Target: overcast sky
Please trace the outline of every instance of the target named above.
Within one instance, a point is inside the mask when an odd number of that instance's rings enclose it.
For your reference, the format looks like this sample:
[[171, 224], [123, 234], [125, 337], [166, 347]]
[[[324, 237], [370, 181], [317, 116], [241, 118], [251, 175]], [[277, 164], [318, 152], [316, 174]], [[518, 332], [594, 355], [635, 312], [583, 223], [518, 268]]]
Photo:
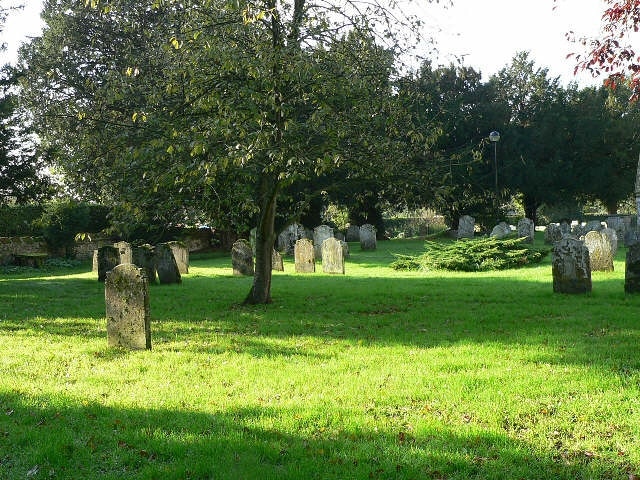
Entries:
[[[599, 33], [600, 19], [605, 7], [603, 0], [524, 0], [454, 0], [454, 6], [445, 8], [446, 0], [437, 3], [413, 2], [413, 8], [435, 36], [440, 57], [435, 63], [447, 64], [456, 58], [464, 58], [464, 64], [481, 71], [486, 78], [510, 63], [516, 52], [524, 50], [531, 52], [531, 57], [538, 67], [548, 68], [551, 76], [560, 76], [564, 84], [576, 79], [582, 85], [600, 83], [586, 75], [573, 77], [574, 61], [566, 58], [567, 54], [579, 51], [580, 47], [570, 43], [565, 39], [566, 32], [575, 31], [578, 36], [592, 36]], [[19, 43], [27, 36], [37, 35], [42, 27], [39, 15], [42, 0], [0, 0], [4, 4], [27, 3], [24, 11], [10, 15], [0, 40], [8, 44], [8, 51], [0, 54], [0, 64], [13, 60]]]

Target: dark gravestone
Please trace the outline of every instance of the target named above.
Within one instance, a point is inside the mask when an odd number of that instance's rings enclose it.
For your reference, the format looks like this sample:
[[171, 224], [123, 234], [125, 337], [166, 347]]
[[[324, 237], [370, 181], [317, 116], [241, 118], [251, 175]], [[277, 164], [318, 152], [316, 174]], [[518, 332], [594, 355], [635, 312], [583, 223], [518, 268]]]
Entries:
[[148, 285], [144, 270], [132, 264], [120, 264], [107, 273], [105, 281], [105, 297], [108, 345], [112, 347], [122, 347], [132, 349], [151, 349], [151, 340]]
[[154, 246], [147, 244], [141, 244], [143, 245], [132, 246], [132, 263], [139, 267], [143, 268], [144, 271], [149, 284], [156, 284], [156, 272]]
[[300, 239], [296, 242], [294, 250], [295, 266], [295, 272], [300, 273], [315, 273], [315, 258], [313, 242], [311, 240], [304, 238], [306, 239]]
[[589, 258], [589, 251], [582, 241], [570, 237], [566, 237], [557, 242], [553, 248], [552, 259], [553, 291], [557, 293], [586, 293], [592, 291], [590, 259]]
[[244, 239], [239, 239], [233, 244], [231, 253], [232, 261], [233, 274], [239, 276], [253, 276], [254, 274], [253, 252], [250, 243]]
[[356, 225], [349, 225], [347, 229], [346, 236], [346, 241], [349, 242], [358, 242], [360, 238], [360, 227]]
[[98, 274], [98, 279], [101, 283], [105, 281], [107, 272], [112, 270], [114, 268], [119, 264], [119, 252], [117, 248], [112, 246], [104, 246], [99, 248], [97, 252]]
[[181, 276], [175, 259], [171, 247], [168, 243], [161, 243], [156, 246], [154, 250], [155, 254], [155, 264], [159, 282], [161, 284], [172, 284], [181, 283]]
[[624, 288], [626, 293], [640, 293], [640, 243], [636, 243], [629, 246], [626, 255], [625, 283]]

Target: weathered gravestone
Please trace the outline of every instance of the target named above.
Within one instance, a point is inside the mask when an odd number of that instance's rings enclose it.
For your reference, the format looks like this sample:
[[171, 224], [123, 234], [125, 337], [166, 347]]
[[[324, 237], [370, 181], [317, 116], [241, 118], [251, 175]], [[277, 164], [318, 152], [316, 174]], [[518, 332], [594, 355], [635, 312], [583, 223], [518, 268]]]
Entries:
[[313, 235], [313, 239], [315, 258], [322, 258], [322, 245], [324, 241], [329, 238], [333, 238], [333, 228], [326, 225], [320, 225], [314, 229]]
[[105, 281], [105, 296], [108, 345], [112, 347], [122, 347], [132, 349], [151, 349], [151, 340], [148, 283], [143, 269], [139, 268], [132, 264], [120, 264], [107, 273]]
[[618, 236], [616, 230], [606, 227], [599, 232], [604, 236], [606, 236], [611, 246], [611, 253], [613, 258], [617, 254], [618, 246]]
[[629, 246], [626, 254], [626, 258], [625, 262], [626, 266], [625, 273], [625, 282], [624, 289], [626, 293], [640, 293], [640, 243], [636, 243]]
[[98, 269], [98, 279], [101, 283], [105, 281], [107, 272], [112, 270], [114, 268], [119, 264], [119, 252], [117, 248], [112, 246], [107, 245], [107, 246], [100, 247], [97, 251]]
[[607, 236], [603, 236], [600, 231], [593, 230], [588, 232], [587, 232], [584, 238], [584, 243], [589, 252], [589, 259], [591, 271], [613, 271], [614, 268], [611, 244]]
[[158, 278], [160, 284], [172, 284], [181, 283], [181, 276], [170, 245], [167, 243], [160, 243], [154, 248], [155, 258], [155, 265]]
[[284, 271], [284, 267], [283, 260], [281, 254], [274, 249], [272, 252], [272, 270], [279, 271]]
[[602, 230], [603, 226], [601, 221], [597, 220], [593, 220], [586, 223], [584, 227], [583, 226], [583, 231], [584, 235], [591, 231], [598, 231]]
[[295, 264], [295, 272], [300, 273], [315, 273], [315, 256], [313, 243], [311, 240], [304, 238], [305, 239], [300, 239], [296, 242], [294, 250]]
[[555, 223], [549, 223], [546, 227], [544, 233], [544, 242], [547, 244], [554, 244], [562, 239], [562, 232], [559, 224]]
[[534, 243], [535, 233], [535, 225], [532, 219], [527, 218], [523, 218], [518, 221], [517, 227], [517, 234], [518, 238], [525, 238], [525, 243]]
[[613, 229], [616, 233], [618, 239], [623, 239], [626, 230], [626, 226], [624, 218], [616, 215], [617, 216], [611, 216], [607, 217], [605, 221], [607, 225], [607, 228]]
[[98, 272], [98, 249], [94, 250], [93, 251], [92, 268], [92, 272]]
[[512, 234], [511, 230], [510, 225], [503, 221], [501, 222], [493, 228], [491, 234], [490, 232], [490, 237], [493, 237], [497, 239], [502, 239]]
[[566, 237], [558, 241], [554, 246], [552, 256], [553, 291], [557, 293], [586, 293], [592, 291], [591, 270], [589, 256], [589, 251], [582, 241], [570, 237]]
[[121, 241], [114, 244], [113, 246], [118, 249], [119, 255], [119, 264], [127, 264], [134, 263], [132, 259], [132, 245], [125, 241]]
[[178, 268], [179, 274], [188, 274], [189, 266], [189, 251], [187, 247], [183, 242], [176, 241], [167, 242], [171, 249]]
[[345, 263], [343, 253], [343, 249], [340, 241], [334, 238], [327, 238], [322, 245], [322, 265], [324, 273], [337, 274], [345, 274]]
[[233, 244], [231, 253], [232, 261], [233, 274], [239, 276], [253, 276], [254, 274], [253, 252], [250, 243], [245, 239], [239, 239]]
[[360, 227], [357, 225], [349, 225], [347, 229], [346, 236], [346, 241], [349, 242], [358, 242], [360, 238]]
[[349, 245], [348, 244], [346, 241], [340, 241], [342, 247], [343, 253], [343, 258], [345, 258], [345, 259], [350, 257]]
[[305, 232], [304, 227], [298, 224], [294, 223], [287, 227], [279, 234], [277, 244], [279, 251], [288, 254], [293, 254], [296, 241], [301, 238], [305, 238]]
[[361, 250], [376, 250], [377, 246], [376, 229], [373, 225], [369, 224], [365, 224], [360, 227], [359, 232], [359, 238]]
[[460, 217], [458, 225], [457, 238], [460, 239], [470, 239], [474, 238], [475, 228], [475, 219], [468, 215], [464, 215]]
[[154, 248], [152, 245], [148, 244], [132, 245], [132, 263], [144, 270], [147, 281], [150, 284], [156, 284], [156, 266]]
[[562, 220], [559, 225], [560, 231], [562, 236], [566, 236], [571, 234], [571, 223], [567, 222], [568, 221]]

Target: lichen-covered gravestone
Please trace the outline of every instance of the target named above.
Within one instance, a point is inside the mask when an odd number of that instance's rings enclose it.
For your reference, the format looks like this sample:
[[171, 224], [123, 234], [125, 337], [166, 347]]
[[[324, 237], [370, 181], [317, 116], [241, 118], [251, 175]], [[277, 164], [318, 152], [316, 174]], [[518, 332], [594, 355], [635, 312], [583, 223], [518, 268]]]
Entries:
[[254, 274], [253, 252], [250, 243], [245, 239], [239, 239], [233, 244], [231, 253], [232, 261], [233, 274], [237, 276], [253, 276]]
[[518, 221], [517, 227], [517, 236], [520, 238], [525, 238], [524, 243], [534, 243], [535, 229], [535, 225], [532, 219], [527, 218], [523, 218]]
[[593, 230], [587, 232], [584, 238], [584, 243], [589, 252], [591, 271], [604, 271], [606, 272], [614, 270], [612, 251], [612, 246], [608, 238], [599, 231]]
[[361, 250], [376, 250], [377, 246], [376, 229], [373, 225], [369, 224], [365, 224], [360, 227], [359, 237]]
[[626, 255], [625, 282], [624, 289], [626, 293], [640, 293], [640, 243], [636, 243], [629, 246]]
[[470, 239], [474, 238], [475, 226], [475, 219], [468, 215], [464, 215], [460, 217], [458, 225], [457, 238], [460, 239]]
[[158, 278], [160, 284], [177, 284], [181, 283], [181, 275], [171, 247], [168, 243], [161, 243], [156, 246], [154, 250], [155, 254], [155, 265]]
[[187, 247], [183, 242], [176, 241], [167, 242], [171, 249], [178, 268], [180, 274], [189, 274], [189, 251]]
[[313, 235], [313, 239], [315, 258], [321, 258], [322, 254], [322, 245], [325, 240], [329, 238], [333, 238], [334, 234], [332, 228], [326, 225], [320, 225], [314, 229]]
[[141, 245], [136, 245], [132, 246], [132, 263], [139, 267], [143, 268], [148, 284], [156, 284], [156, 266], [154, 248], [151, 244], [143, 244]]
[[297, 241], [294, 248], [295, 268], [295, 272], [300, 273], [315, 273], [315, 256], [313, 243], [311, 240], [304, 238]]
[[563, 235], [559, 224], [555, 223], [549, 223], [546, 227], [544, 233], [544, 242], [547, 244], [554, 244], [562, 239]]
[[151, 349], [151, 339], [148, 285], [144, 270], [132, 264], [120, 264], [107, 273], [105, 281], [105, 299], [106, 309], [108, 346], [113, 347], [120, 347], [132, 349]]
[[324, 273], [337, 274], [345, 274], [345, 265], [342, 246], [340, 241], [334, 238], [327, 238], [322, 245], [322, 265]]
[[556, 243], [553, 249], [552, 256], [553, 291], [557, 293], [586, 293], [592, 291], [591, 270], [589, 256], [589, 251], [582, 241], [568, 237], [562, 239]]
[[117, 248], [113, 246], [108, 245], [98, 248], [97, 254], [98, 272], [98, 279], [101, 283], [105, 281], [107, 272], [112, 270], [114, 268], [119, 264], [119, 252]]
[[284, 267], [283, 260], [281, 254], [274, 249], [272, 252], [272, 270], [277, 271], [284, 271]]
[[121, 241], [114, 244], [113, 246], [118, 249], [119, 255], [119, 263], [122, 264], [134, 263], [132, 259], [132, 247], [127, 241]]

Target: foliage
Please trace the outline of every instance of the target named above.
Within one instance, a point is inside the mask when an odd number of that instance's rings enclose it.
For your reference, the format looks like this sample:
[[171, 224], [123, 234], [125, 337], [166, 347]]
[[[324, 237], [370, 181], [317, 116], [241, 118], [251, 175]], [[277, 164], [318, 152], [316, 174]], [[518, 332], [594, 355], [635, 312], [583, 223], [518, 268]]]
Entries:
[[25, 205], [0, 205], [0, 236], [36, 236], [41, 234], [40, 227], [38, 221], [42, 215], [44, 208], [42, 204], [29, 204]]
[[69, 200], [51, 202], [47, 204], [40, 220], [42, 230], [42, 234], [50, 247], [57, 249], [64, 249], [67, 255], [71, 255], [77, 233], [88, 232], [91, 224], [90, 208], [87, 203]]
[[477, 271], [503, 270], [517, 268], [540, 262], [547, 255], [548, 250], [539, 249], [524, 243], [525, 238], [514, 238], [498, 239], [492, 237], [482, 239], [472, 240], [462, 240], [451, 243], [429, 241], [425, 243], [425, 252], [418, 257], [402, 256], [391, 264], [392, 268], [399, 270], [444, 270], [472, 272]]

